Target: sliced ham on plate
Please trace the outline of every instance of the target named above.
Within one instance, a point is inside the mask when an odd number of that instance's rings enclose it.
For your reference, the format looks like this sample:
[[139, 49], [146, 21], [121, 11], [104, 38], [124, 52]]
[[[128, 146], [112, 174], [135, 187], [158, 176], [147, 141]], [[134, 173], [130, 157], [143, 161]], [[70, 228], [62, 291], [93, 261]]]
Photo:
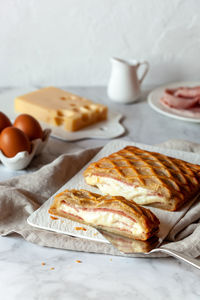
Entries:
[[196, 86], [198, 87], [182, 87], [174, 89], [166, 89], [160, 101], [165, 107], [170, 108], [171, 111], [180, 115], [190, 117], [200, 117], [200, 86]]
[[188, 109], [179, 109], [171, 107], [168, 106], [163, 100], [163, 98], [161, 98], [160, 101], [163, 105], [164, 106], [168, 108], [169, 110], [170, 108], [170, 112], [173, 113], [177, 114], [184, 117], [195, 118], [200, 118], [200, 106], [195, 107]]
[[177, 89], [176, 88], [175, 95], [175, 96], [182, 97], [190, 98], [199, 97], [200, 99], [200, 86], [196, 86], [198, 87], [181, 87]]

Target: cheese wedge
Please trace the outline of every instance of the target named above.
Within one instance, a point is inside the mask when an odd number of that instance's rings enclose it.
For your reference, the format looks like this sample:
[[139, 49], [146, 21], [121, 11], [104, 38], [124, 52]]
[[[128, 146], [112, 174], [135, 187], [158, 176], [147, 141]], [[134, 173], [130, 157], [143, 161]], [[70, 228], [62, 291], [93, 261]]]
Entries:
[[100, 121], [107, 119], [107, 107], [103, 105], [95, 103], [90, 100], [68, 92], [58, 88], [52, 87], [48, 87], [17, 97], [15, 100], [15, 111], [22, 113], [27, 113], [39, 120], [56, 126], [63, 126], [64, 129], [68, 131], [76, 131], [82, 128]]

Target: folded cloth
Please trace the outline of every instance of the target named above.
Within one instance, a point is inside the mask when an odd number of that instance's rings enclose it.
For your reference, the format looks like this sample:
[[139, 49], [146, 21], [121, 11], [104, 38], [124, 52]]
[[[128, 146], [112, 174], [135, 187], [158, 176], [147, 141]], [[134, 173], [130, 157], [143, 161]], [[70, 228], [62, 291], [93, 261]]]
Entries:
[[[30, 242], [43, 246], [72, 250], [117, 255], [123, 255], [110, 244], [97, 242], [85, 239], [76, 238], [63, 234], [37, 229], [27, 224], [27, 217], [42, 204], [65, 183], [81, 169], [101, 148], [95, 148], [87, 150], [81, 151], [74, 154], [63, 154], [48, 164], [42, 167], [37, 171], [19, 176], [0, 183], [0, 234], [3, 236], [13, 233], [17, 233]], [[185, 253], [193, 257], [200, 257], [200, 203], [196, 202], [180, 221], [175, 226], [171, 231], [168, 236], [163, 247]], [[200, 145], [198, 144], [177, 140], [171, 140], [159, 145], [164, 148], [168, 148], [194, 152], [200, 153]], [[167, 255], [161, 254], [151, 254], [152, 257], [163, 257]], [[127, 256], [142, 257], [141, 253]], [[42, 165], [40, 160], [40, 166]]]

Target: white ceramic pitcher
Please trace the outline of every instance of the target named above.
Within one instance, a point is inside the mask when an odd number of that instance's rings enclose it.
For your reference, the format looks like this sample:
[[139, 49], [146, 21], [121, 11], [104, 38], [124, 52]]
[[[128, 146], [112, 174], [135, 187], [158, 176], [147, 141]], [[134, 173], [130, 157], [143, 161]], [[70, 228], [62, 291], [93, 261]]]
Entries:
[[[107, 92], [110, 99], [116, 102], [125, 103], [131, 103], [135, 101], [140, 97], [141, 91], [141, 84], [149, 69], [149, 62], [145, 61], [140, 62], [132, 60], [128, 61], [122, 59], [116, 58], [111, 58], [111, 62], [112, 66], [110, 79], [108, 84], [108, 88]], [[137, 72], [141, 64], [145, 66], [143, 73], [139, 79]]]

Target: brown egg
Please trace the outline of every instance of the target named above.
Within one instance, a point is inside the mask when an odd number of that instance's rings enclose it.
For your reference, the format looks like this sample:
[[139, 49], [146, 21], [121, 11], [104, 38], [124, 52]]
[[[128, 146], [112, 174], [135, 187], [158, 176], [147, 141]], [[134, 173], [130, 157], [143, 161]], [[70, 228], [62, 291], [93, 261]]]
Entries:
[[0, 132], [5, 128], [9, 126], [13, 126], [12, 125], [9, 119], [4, 113], [0, 112]]
[[4, 129], [3, 130], [0, 135], [0, 148], [4, 155], [8, 157], [13, 157], [19, 152], [26, 151], [30, 152], [31, 150], [31, 144], [28, 138], [24, 132], [17, 128], [13, 127], [8, 127]]
[[18, 128], [24, 132], [28, 137], [31, 140], [38, 139], [36, 138], [41, 138], [41, 140], [43, 136], [43, 132], [41, 127], [39, 123], [36, 119], [31, 116], [27, 114], [20, 114], [16, 119], [13, 125], [13, 126]]

